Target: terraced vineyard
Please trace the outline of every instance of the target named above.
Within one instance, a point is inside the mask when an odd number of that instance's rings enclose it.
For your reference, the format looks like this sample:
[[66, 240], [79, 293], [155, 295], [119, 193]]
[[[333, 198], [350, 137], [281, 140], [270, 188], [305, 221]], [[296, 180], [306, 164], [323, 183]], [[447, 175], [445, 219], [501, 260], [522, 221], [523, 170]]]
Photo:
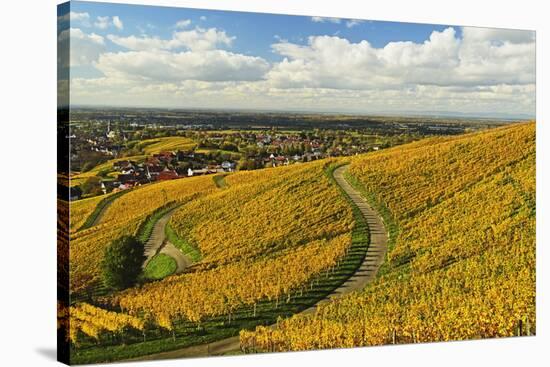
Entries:
[[170, 225], [179, 237], [186, 239], [200, 250], [202, 259], [192, 272], [170, 278], [122, 293], [114, 298], [114, 303], [131, 314], [147, 313], [157, 321], [171, 322], [182, 318], [199, 324], [205, 318], [231, 313], [243, 306], [252, 306], [262, 299], [277, 300], [287, 300], [295, 290], [309, 286], [309, 282], [316, 274], [336, 266], [339, 259], [343, 257], [351, 244], [350, 234], [353, 224], [351, 211], [337, 190], [329, 181], [323, 172], [326, 161], [302, 167], [259, 172], [257, 178], [245, 173], [227, 176], [229, 188], [200, 198], [180, 207], [172, 217]]
[[[150, 341], [136, 340], [130, 331], [128, 338], [138, 343], [122, 352], [108, 342], [109, 329], [79, 328], [74, 337], [79, 343], [74, 355], [76, 361], [84, 362], [120, 359], [122, 355], [130, 356], [169, 349], [181, 345], [191, 345], [201, 341], [201, 330], [210, 341], [237, 334], [240, 328], [275, 321], [279, 315], [288, 316], [313, 304], [327, 295], [350, 276], [360, 264], [367, 248], [363, 236], [351, 241], [355, 223], [351, 208], [327, 173], [328, 166], [337, 161], [320, 161], [312, 164], [232, 174], [225, 177], [225, 186], [218, 188], [213, 177], [206, 176], [169, 182], [175, 186], [179, 182], [192, 182], [195, 187], [202, 185], [201, 194], [192, 197], [192, 191], [181, 188], [181, 204], [170, 219], [170, 238], [180, 239], [200, 253], [199, 261], [183, 273], [101, 298], [99, 303], [104, 311], [138, 318], [148, 325], [144, 333]], [[155, 196], [158, 206], [171, 201], [163, 199], [163, 189], [175, 196], [175, 190], [155, 184], [145, 191], [141, 188], [115, 200], [103, 216], [101, 224], [77, 233], [76, 243], [84, 248], [92, 242], [85, 233], [95, 231], [94, 241], [105, 243], [102, 236], [118, 236], [128, 230], [137, 231], [139, 226], [129, 213], [141, 218], [152, 210], [153, 206], [143, 206]], [[100, 340], [108, 346], [96, 349], [93, 340]], [[164, 346], [159, 350], [158, 337], [165, 340]], [[97, 268], [88, 271], [98, 275]], [[80, 257], [90, 259], [90, 254]]]
[[[160, 208], [174, 202], [183, 202], [191, 200], [201, 194], [205, 194], [217, 188], [211, 177], [204, 176], [178, 180], [162, 182], [144, 186], [131, 191], [115, 200], [106, 210], [100, 222], [93, 227], [73, 233], [71, 237], [70, 260], [71, 292], [78, 292], [96, 284], [100, 281], [100, 264], [104, 248], [110, 241], [123, 235], [135, 235], [146, 218]], [[78, 202], [72, 203], [81, 211], [85, 211]], [[86, 205], [89, 213], [92, 205]]]
[[536, 333], [535, 294], [535, 123], [529, 123], [451, 138], [430, 139], [353, 159], [348, 177], [384, 215], [387, 227], [391, 230], [391, 248], [379, 278], [365, 290], [320, 307], [314, 314], [296, 316], [280, 321], [277, 328], [258, 327], [254, 332], [241, 331], [241, 344], [246, 350], [276, 351], [347, 347], [384, 344], [456, 340], [531, 334]]

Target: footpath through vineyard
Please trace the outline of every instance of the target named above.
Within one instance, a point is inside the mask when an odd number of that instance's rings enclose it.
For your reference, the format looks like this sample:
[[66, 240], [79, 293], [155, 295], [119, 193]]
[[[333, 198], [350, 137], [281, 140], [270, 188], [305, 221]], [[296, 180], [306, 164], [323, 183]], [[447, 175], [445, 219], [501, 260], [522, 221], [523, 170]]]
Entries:
[[161, 217], [155, 224], [150, 237], [145, 246], [145, 252], [146, 260], [143, 265], [144, 269], [151, 259], [158, 254], [162, 253], [171, 257], [175, 260], [177, 265], [176, 274], [183, 272], [188, 267], [191, 265], [192, 261], [186, 256], [169, 241], [167, 241], [165, 232], [167, 223], [174, 212], [177, 208], [173, 208]]
[[[301, 312], [303, 314], [315, 312], [315, 309], [320, 305], [329, 302], [333, 299], [362, 289], [376, 277], [377, 272], [384, 260], [387, 249], [388, 235], [383, 222], [380, 216], [367, 202], [360, 193], [351, 186], [344, 177], [344, 173], [348, 170], [348, 164], [335, 169], [333, 175], [336, 182], [350, 199], [354, 206], [358, 208], [365, 219], [369, 230], [370, 238], [369, 247], [361, 265], [353, 275], [340, 286], [334, 290], [331, 294], [311, 307]], [[238, 351], [240, 350], [240, 346], [239, 335], [229, 338], [206, 344], [197, 345], [176, 350], [153, 354], [136, 358], [131, 360], [145, 360], [166, 359], [207, 356], [216, 355], [222, 355]]]

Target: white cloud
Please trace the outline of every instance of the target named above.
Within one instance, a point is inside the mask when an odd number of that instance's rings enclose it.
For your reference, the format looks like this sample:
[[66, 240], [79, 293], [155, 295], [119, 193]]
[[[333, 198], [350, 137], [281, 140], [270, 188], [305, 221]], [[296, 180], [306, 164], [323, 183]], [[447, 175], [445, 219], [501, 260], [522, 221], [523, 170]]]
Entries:
[[360, 24], [364, 22], [363, 20], [352, 19], [347, 21], [346, 22], [346, 26], [347, 28], [351, 28]]
[[454, 28], [433, 32], [425, 42], [391, 42], [383, 47], [375, 47], [366, 40], [355, 43], [340, 37], [311, 36], [304, 45], [277, 38], [271, 48], [284, 59], [280, 62], [270, 64], [262, 58], [233, 53], [220, 48], [230, 47], [235, 38], [216, 28], [205, 29], [198, 28], [173, 32], [172, 38], [107, 36], [110, 40], [128, 51], [103, 53], [105, 42], [102, 36], [74, 31], [74, 39], [82, 44], [78, 46], [86, 56], [74, 62], [91, 62], [105, 76], [92, 79], [73, 78], [71, 82], [71, 102], [129, 105], [153, 105], [171, 107], [224, 107], [245, 108], [316, 109], [364, 112], [459, 111], [473, 113], [490, 111], [533, 114], [535, 102], [535, 55], [534, 32], [463, 29], [461, 38]]
[[490, 28], [468, 27], [463, 27], [462, 30], [464, 40], [474, 42], [491, 42], [502, 43], [506, 42], [514, 44], [527, 43], [535, 42], [535, 32], [531, 31], [526, 31], [507, 29]]
[[65, 14], [62, 16], [58, 16], [58, 21], [67, 21], [85, 23], [88, 27], [89, 25], [89, 20], [90, 18], [89, 13], [85, 12], [79, 12], [70, 11], [70, 12]]
[[[133, 36], [123, 37], [111, 34], [106, 36], [110, 41], [118, 45], [131, 50], [144, 50], [163, 49], [169, 49], [169, 42], [155, 37], [142, 36], [140, 37], [132, 35]], [[141, 31], [144, 32], [144, 30]]]
[[200, 16], [199, 20], [200, 19], [202, 21], [206, 21], [207, 19], [207, 17], [205, 16]]
[[341, 19], [340, 18], [322, 17], [315, 16], [311, 18], [312, 22], [321, 23], [327, 22], [337, 24], [341, 23]]
[[95, 23], [94, 21], [94, 26], [100, 29], [104, 30], [112, 26], [113, 26], [119, 30], [121, 30], [124, 28], [123, 23], [119, 16], [113, 16], [112, 18], [108, 16], [97, 16]]
[[[285, 58], [282, 62], [274, 66], [267, 77], [277, 87], [297, 88], [308, 87], [348, 89], [397, 88], [410, 85], [468, 86], [510, 84], [525, 84], [534, 83], [535, 78], [534, 71], [535, 60], [534, 45], [530, 37], [507, 32], [505, 40], [497, 44], [488, 42], [488, 36], [470, 39], [467, 30], [464, 39], [458, 38], [453, 28], [448, 28], [441, 32], [434, 31], [428, 40], [422, 43], [406, 42], [391, 42], [382, 48], [374, 48], [366, 41], [352, 43], [345, 39], [337, 37], [321, 36], [310, 37], [307, 46], [282, 41], [271, 46], [274, 51]], [[528, 43], [510, 43], [510, 38], [517, 42], [521, 40]]]
[[110, 17], [108, 16], [98, 16], [96, 19], [96, 23], [95, 21], [94, 26], [100, 29], [106, 29], [109, 27], [110, 23]]
[[[64, 59], [70, 59], [70, 65], [75, 66], [88, 65], [97, 60], [99, 56], [105, 49], [105, 43], [103, 37], [94, 33], [89, 34], [85, 33], [79, 28], [71, 28], [61, 32], [58, 38], [58, 43], [64, 46], [60, 49], [65, 49], [70, 52], [69, 57], [63, 56]], [[66, 42], [70, 39], [70, 43]]]
[[191, 24], [191, 20], [187, 19], [183, 20], [181, 20], [176, 23], [175, 27], [180, 29], [185, 28], [186, 28]]
[[152, 83], [169, 81], [174, 82], [188, 80], [211, 81], [247, 81], [261, 79], [269, 68], [269, 64], [261, 58], [232, 53], [224, 50], [194, 50], [179, 52], [159, 51], [161, 50], [144, 51], [134, 51], [114, 53], [103, 53], [94, 66], [110, 78], [120, 79], [120, 78], [137, 81], [147, 81]]
[[231, 45], [235, 38], [227, 35], [225, 31], [221, 31], [214, 28], [207, 29], [198, 28], [189, 31], [177, 32], [175, 33], [173, 39], [176, 44], [180, 44], [192, 50], [203, 50], [212, 49], [219, 46], [231, 46]]
[[235, 38], [227, 35], [225, 31], [214, 28], [205, 29], [198, 27], [192, 30], [174, 32], [171, 39], [167, 40], [156, 37], [141, 36], [141, 37], [132, 36], [126, 37], [121, 37], [114, 35], [107, 36], [113, 43], [131, 50], [148, 50], [152, 49], [167, 50], [182, 48], [193, 50], [211, 50], [220, 47], [230, 47]]
[[118, 29], [121, 30], [123, 29], [123, 23], [119, 17], [120, 16], [113, 16], [112, 21], [113, 21], [113, 25]]

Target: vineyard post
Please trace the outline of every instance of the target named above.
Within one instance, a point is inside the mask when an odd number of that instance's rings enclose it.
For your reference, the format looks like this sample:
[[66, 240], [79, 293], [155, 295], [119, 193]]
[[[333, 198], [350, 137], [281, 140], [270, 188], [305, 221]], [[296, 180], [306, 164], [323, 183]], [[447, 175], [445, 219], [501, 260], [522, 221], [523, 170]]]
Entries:
[[521, 319], [518, 321], [517, 332], [517, 336], [522, 336], [522, 329], [523, 323]]
[[527, 318], [526, 321], [526, 335], [529, 336], [531, 335], [530, 329], [530, 325], [529, 318]]
[[394, 328], [392, 331], [392, 344], [396, 344], [396, 332]]

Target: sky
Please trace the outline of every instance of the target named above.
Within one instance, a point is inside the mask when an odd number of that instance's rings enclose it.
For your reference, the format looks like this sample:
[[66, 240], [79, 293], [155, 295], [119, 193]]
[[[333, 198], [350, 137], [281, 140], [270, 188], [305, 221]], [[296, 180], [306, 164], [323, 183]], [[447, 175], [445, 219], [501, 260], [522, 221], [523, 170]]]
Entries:
[[58, 8], [58, 79], [70, 74], [69, 83], [58, 80], [60, 90], [70, 84], [70, 105], [90, 105], [138, 107], [241, 109], [398, 114], [415, 113], [458, 113], [485, 116], [535, 116], [535, 31], [483, 28], [283, 15], [73, 1]]

